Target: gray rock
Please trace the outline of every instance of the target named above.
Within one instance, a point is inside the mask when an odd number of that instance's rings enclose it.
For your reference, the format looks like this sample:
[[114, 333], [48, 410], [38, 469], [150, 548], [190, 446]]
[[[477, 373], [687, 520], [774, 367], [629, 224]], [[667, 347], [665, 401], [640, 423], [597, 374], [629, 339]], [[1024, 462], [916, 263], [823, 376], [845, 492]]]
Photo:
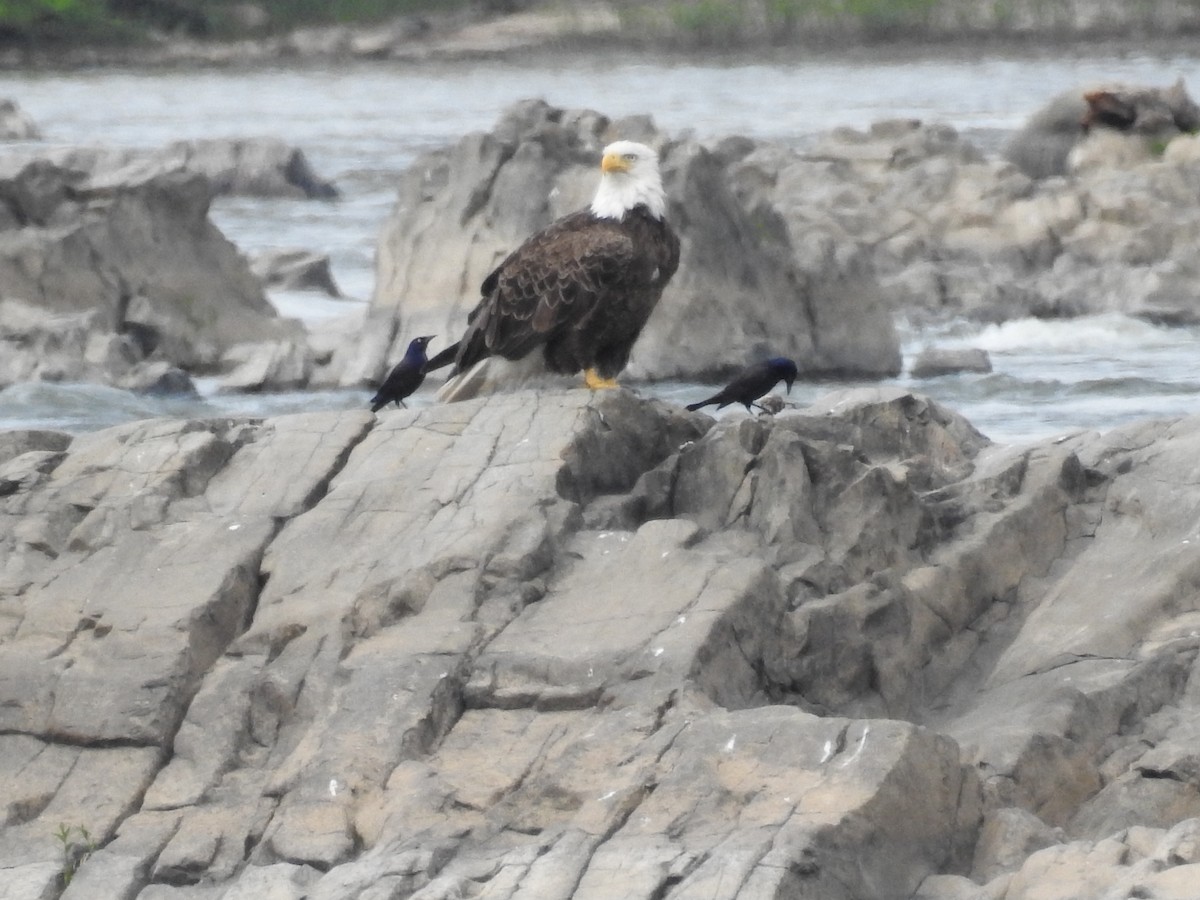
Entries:
[[[5, 299], [0, 304], [0, 338], [8, 349], [0, 358], [0, 385], [29, 380], [88, 381], [135, 386], [161, 381], [143, 368], [147, 361], [185, 370], [216, 368], [235, 345], [251, 342], [272, 346], [275, 357], [303, 360], [307, 353], [300, 324], [279, 318], [241, 256], [207, 218], [211, 196], [203, 179], [178, 173], [136, 178], [101, 187], [76, 172], [38, 161], [0, 177], [0, 280], [5, 284]], [[291, 385], [306, 372], [302, 363], [267, 373]]]
[[73, 437], [64, 433], [45, 430], [11, 430], [9, 431], [0, 431], [0, 463], [6, 463], [18, 456], [31, 451], [43, 451], [56, 452], [65, 450], [71, 443]]
[[1058, 829], [1052, 829], [1029, 811], [1018, 807], [1007, 807], [994, 810], [986, 814], [976, 847], [972, 870], [972, 878], [979, 883], [986, 883], [1020, 868], [1027, 857], [1038, 850], [1064, 842], [1064, 833]]
[[2, 99], [0, 103], [0, 140], [9, 141], [35, 140], [41, 138], [41, 134], [35, 123], [20, 107], [16, 102], [10, 99]]
[[118, 382], [117, 386], [138, 393], [154, 396], [199, 396], [194, 382], [188, 373], [166, 362], [160, 361], [137, 365]]
[[319, 291], [335, 298], [342, 296], [331, 274], [329, 256], [300, 249], [267, 251], [259, 254], [251, 260], [251, 269], [267, 286], [295, 290], [310, 290]]
[[314, 365], [313, 354], [303, 337], [286, 341], [268, 341], [238, 344], [230, 348], [222, 357], [222, 365], [230, 371], [221, 378], [220, 387], [224, 392], [256, 392], [266, 389], [294, 389], [302, 387], [308, 383]]
[[0, 527], [0, 880], [34, 897], [59, 890], [59, 825], [84, 826], [96, 838], [64, 897], [448, 898], [485, 890], [493, 897], [815, 896], [851, 899], [1040, 900], [1048, 896], [1186, 896], [1200, 862], [1195, 790], [1200, 658], [1191, 594], [1200, 418], [1149, 423], [1027, 447], [995, 447], [959, 416], [920, 396], [891, 389], [841, 392], [804, 409], [717, 422], [623, 392], [531, 391], [394, 413], [317, 413], [251, 422], [146, 422], [65, 440], [28, 434], [10, 438]]
[[[1182, 78], [1169, 88], [1117, 85], [1075, 89], [1056, 96], [1030, 118], [1028, 122], [1005, 146], [1005, 156], [1033, 178], [1041, 178], [1064, 174], [1079, 167], [1078, 151], [1098, 137], [1110, 148], [1125, 147], [1140, 155], [1149, 149], [1150, 140], [1165, 142], [1176, 136], [1197, 131], [1200, 126], [1200, 107], [1191, 99]], [[1114, 142], [1111, 138], [1118, 135], [1124, 136]]]
[[918, 355], [910, 367], [910, 374], [916, 378], [927, 378], [966, 372], [971, 373], [987, 373], [992, 371], [991, 360], [986, 350], [975, 348], [954, 349], [926, 347]]
[[130, 181], [143, 181], [172, 173], [198, 176], [206, 180], [210, 194], [331, 200], [339, 196], [336, 186], [315, 173], [302, 150], [288, 145], [276, 138], [224, 138], [178, 141], [157, 150], [111, 146], [95, 146], [56, 148], [25, 148], [12, 155], [12, 162], [25, 165], [43, 162], [72, 171], [85, 173], [94, 187], [100, 189], [119, 186]]
[[738, 195], [730, 181], [725, 158], [688, 139], [671, 141], [643, 118], [616, 122], [594, 111], [558, 109], [532, 100], [508, 110], [491, 133], [474, 135], [419, 160], [401, 179], [396, 206], [378, 241], [376, 289], [359, 346], [358, 361], [341, 376], [346, 385], [378, 381], [389, 359], [398, 358], [410, 334], [458, 335], [479, 297], [478, 286], [497, 263], [528, 236], [561, 215], [587, 205], [595, 188], [598, 153], [609, 140], [631, 134], [662, 148], [664, 177], [670, 202], [668, 214], [682, 235], [681, 265], [635, 349], [628, 373], [639, 378], [687, 377], [740, 366], [769, 353], [796, 358], [803, 370], [885, 374], [899, 371], [898, 341], [864, 254], [850, 247], [839, 257], [811, 259], [796, 252], [798, 241], [769, 199]]

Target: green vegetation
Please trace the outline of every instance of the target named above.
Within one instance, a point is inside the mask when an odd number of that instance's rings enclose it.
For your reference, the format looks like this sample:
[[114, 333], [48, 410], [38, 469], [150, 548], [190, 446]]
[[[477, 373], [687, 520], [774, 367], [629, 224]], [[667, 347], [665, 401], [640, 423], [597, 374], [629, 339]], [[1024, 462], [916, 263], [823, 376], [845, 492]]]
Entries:
[[776, 43], [790, 39], [802, 32], [817, 34], [882, 34], [917, 30], [928, 26], [934, 13], [946, 6], [949, 0], [676, 0], [663, 4], [647, 0], [614, 0], [627, 34], [707, 46], [719, 46], [726, 43]]
[[158, 32], [198, 38], [231, 38], [284, 31], [305, 26], [348, 23], [371, 23], [413, 13], [449, 10], [467, 5], [474, 0], [0, 0], [0, 46], [44, 47], [50, 45], [77, 45], [136, 42]]
[[93, 0], [0, 0], [0, 45], [21, 44], [33, 45], [74, 41], [108, 42], [134, 39], [137, 32], [124, 19], [112, 15], [104, 3]]
[[[69, 886], [80, 865], [97, 849], [97, 844], [87, 828], [83, 826], [73, 827], [61, 822], [55, 836], [62, 846], [62, 866], [59, 874], [59, 878], [62, 888]], [[72, 835], [77, 831], [79, 840], [72, 840]]]

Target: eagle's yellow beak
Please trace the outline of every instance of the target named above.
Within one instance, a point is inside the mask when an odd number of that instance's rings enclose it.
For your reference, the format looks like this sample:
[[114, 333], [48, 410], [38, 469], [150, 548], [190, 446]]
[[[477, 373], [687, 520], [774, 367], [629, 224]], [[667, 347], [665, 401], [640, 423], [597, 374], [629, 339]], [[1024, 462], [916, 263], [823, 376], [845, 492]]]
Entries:
[[606, 153], [603, 158], [601, 165], [602, 171], [606, 173], [617, 172], [627, 172], [630, 167], [629, 162], [625, 159], [623, 155], [616, 153]]

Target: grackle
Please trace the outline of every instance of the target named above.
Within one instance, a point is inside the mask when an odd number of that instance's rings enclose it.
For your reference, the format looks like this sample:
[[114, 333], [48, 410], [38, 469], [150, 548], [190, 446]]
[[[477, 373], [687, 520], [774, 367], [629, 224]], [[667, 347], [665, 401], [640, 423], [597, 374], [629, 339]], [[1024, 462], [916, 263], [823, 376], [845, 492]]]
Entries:
[[371, 401], [372, 412], [377, 412], [391, 401], [401, 407], [407, 408], [403, 400], [414, 392], [422, 383], [425, 377], [426, 358], [426, 345], [435, 336], [423, 336], [413, 339], [410, 343], [404, 357], [390, 372]]
[[754, 405], [766, 411], [761, 405], [755, 402], [769, 391], [781, 380], [785, 381], [789, 393], [797, 374], [797, 366], [792, 360], [785, 358], [772, 358], [748, 366], [720, 391], [708, 399], [686, 406], [687, 410], [694, 411], [711, 404], [717, 404], [718, 409], [733, 403], [743, 403], [748, 413]]

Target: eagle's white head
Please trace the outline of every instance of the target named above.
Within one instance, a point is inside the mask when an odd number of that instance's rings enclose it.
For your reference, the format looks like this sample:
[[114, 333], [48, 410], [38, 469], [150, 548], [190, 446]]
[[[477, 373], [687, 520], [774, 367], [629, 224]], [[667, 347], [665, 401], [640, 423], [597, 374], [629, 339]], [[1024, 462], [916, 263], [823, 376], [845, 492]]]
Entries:
[[610, 144], [604, 148], [601, 165], [602, 173], [600, 184], [589, 209], [598, 217], [620, 219], [627, 212], [639, 204], [645, 205], [652, 216], [661, 219], [665, 213], [666, 197], [658, 165], [658, 155], [651, 147], [637, 142], [621, 140]]

